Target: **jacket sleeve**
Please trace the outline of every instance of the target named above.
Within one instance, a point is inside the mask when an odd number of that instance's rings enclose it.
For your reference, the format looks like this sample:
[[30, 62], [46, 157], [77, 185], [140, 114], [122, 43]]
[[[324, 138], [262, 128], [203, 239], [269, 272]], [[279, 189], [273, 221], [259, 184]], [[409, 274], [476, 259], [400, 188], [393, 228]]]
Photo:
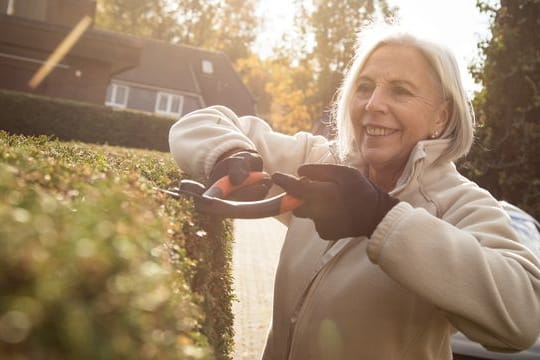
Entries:
[[540, 264], [538, 259], [527, 249], [519, 243], [506, 214], [488, 192], [479, 188], [473, 183], [465, 184], [448, 191], [465, 192], [466, 196], [452, 196], [455, 201], [451, 202], [439, 219], [422, 208], [415, 208], [403, 201], [393, 208], [378, 226], [367, 246], [367, 251], [371, 261], [379, 265], [390, 277], [444, 311], [451, 324], [470, 338], [491, 350], [506, 352], [517, 351], [528, 348], [536, 341], [540, 331]]
[[228, 151], [238, 148], [256, 150], [260, 153], [263, 158], [265, 171], [271, 173], [278, 171], [295, 174], [298, 166], [306, 162], [313, 162], [322, 161], [329, 153], [329, 145], [326, 139], [322, 137], [303, 132], [290, 136], [275, 132], [271, 128], [265, 121], [254, 116], [239, 117], [231, 110], [223, 106], [213, 106], [208, 108], [197, 110], [186, 115], [176, 122], [171, 128], [169, 134], [169, 146], [174, 159], [182, 170], [194, 176], [207, 177], [220, 156]]

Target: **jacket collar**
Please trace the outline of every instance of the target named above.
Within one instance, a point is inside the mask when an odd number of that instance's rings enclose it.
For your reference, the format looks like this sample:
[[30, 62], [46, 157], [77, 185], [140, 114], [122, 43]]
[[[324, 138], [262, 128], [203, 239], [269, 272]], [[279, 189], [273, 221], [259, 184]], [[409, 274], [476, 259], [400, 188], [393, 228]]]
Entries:
[[[417, 175], [420, 170], [428, 167], [434, 165], [435, 161], [447, 150], [452, 140], [446, 139], [425, 140], [419, 141], [411, 151], [404, 169], [397, 182], [395, 187], [390, 193], [390, 195], [394, 195], [400, 192], [409, 185], [413, 178]], [[355, 167], [360, 170], [363, 174], [367, 176], [368, 170], [367, 164], [360, 153], [356, 152], [344, 161], [345, 164]]]
[[412, 180], [416, 177], [421, 169], [424, 169], [433, 165], [436, 160], [447, 150], [450, 143], [450, 139], [437, 139], [435, 140], [424, 140], [417, 143], [411, 152], [405, 167], [400, 177], [397, 182], [395, 188], [390, 193], [390, 195], [397, 194], [410, 184]]

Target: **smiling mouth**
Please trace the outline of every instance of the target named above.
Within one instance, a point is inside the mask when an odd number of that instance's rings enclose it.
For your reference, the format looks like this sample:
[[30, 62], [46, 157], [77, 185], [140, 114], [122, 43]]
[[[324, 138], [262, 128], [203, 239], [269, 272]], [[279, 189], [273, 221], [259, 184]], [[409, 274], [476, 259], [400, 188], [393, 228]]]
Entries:
[[382, 127], [366, 126], [365, 129], [366, 134], [370, 136], [388, 136], [398, 131], [396, 130]]

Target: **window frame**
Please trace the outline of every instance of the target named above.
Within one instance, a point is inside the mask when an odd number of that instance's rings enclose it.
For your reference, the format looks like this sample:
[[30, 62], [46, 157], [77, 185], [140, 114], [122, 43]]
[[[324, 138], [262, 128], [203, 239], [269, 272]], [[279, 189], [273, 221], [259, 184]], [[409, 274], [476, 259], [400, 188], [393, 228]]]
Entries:
[[[111, 87], [111, 100], [107, 99], [106, 98], [105, 105], [117, 108], [126, 108], [128, 103], [130, 87], [128, 85], [113, 83], [112, 82], [109, 86]], [[117, 102], [117, 96], [118, 88], [124, 88], [125, 90], [125, 99], [124, 103]]]
[[[162, 91], [158, 91], [156, 95], [156, 99], [155, 103], [154, 112], [158, 114], [170, 116], [177, 116], [181, 115], [183, 111], [184, 101], [184, 96], [176, 93], [166, 92]], [[178, 98], [179, 101], [178, 106], [178, 112], [172, 111], [171, 107], [174, 101], [174, 98]], [[162, 110], [158, 107], [163, 97], [167, 98], [166, 103], [166, 110]]]

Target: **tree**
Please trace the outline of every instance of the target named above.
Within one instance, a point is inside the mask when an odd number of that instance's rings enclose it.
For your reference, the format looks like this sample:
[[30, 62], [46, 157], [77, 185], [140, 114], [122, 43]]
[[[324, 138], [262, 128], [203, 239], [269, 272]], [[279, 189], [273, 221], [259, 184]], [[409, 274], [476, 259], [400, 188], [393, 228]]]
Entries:
[[233, 62], [238, 59], [249, 55], [251, 45], [255, 39], [258, 21], [255, 15], [255, 0], [242, 1], [238, 0], [155, 0], [151, 1], [139, 0], [98, 0], [96, 19], [96, 26], [105, 29], [158, 39], [173, 43], [179, 43], [213, 50], [224, 51]]
[[141, 0], [98, 0], [97, 4], [96, 13], [95, 26], [107, 30], [147, 37], [168, 41], [172, 41], [179, 36], [179, 28], [177, 25], [176, 13], [167, 0], [155, 0], [151, 1]]
[[487, 1], [478, 0], [477, 5], [481, 10], [492, 13], [492, 39], [479, 45], [485, 57], [483, 66], [477, 66], [472, 74], [483, 84], [483, 90], [477, 94], [474, 101], [479, 127], [477, 131], [477, 143], [468, 159], [461, 167], [466, 173], [499, 198], [512, 202], [540, 218], [540, 53], [537, 48], [540, 43], [540, 0], [501, 0], [499, 9], [492, 8]]
[[176, 12], [180, 20], [178, 25], [180, 29], [180, 35], [175, 41], [181, 43], [225, 52], [233, 62], [240, 58], [248, 57], [251, 52], [250, 48], [255, 39], [258, 28], [258, 20], [255, 14], [255, 0], [175, 0]]
[[256, 0], [223, 0], [221, 10], [217, 14], [215, 20], [216, 36], [213, 37], [213, 44], [209, 44], [212, 49], [220, 50], [226, 53], [233, 63], [238, 59], [248, 57], [252, 53], [251, 47], [256, 38], [256, 34], [260, 31], [260, 21], [255, 15], [255, 10]]
[[297, 1], [300, 11], [300, 15], [297, 19], [298, 30], [303, 36], [306, 47], [304, 48], [305, 56], [303, 61], [309, 63], [309, 67], [314, 69], [314, 80], [316, 90], [309, 100], [315, 114], [320, 115], [325, 107], [329, 106], [340, 83], [353, 54], [358, 30], [372, 19], [378, 15], [384, 17], [391, 16], [395, 10], [388, 7], [385, 0], [329, 0], [325, 1], [316, 1], [308, 4], [304, 1]]
[[[301, 131], [307, 131], [311, 130], [312, 124], [312, 115], [309, 110], [308, 101], [309, 97], [313, 95], [313, 89], [310, 84], [309, 80], [312, 75], [310, 69], [300, 65], [291, 67], [288, 59], [275, 59], [270, 66], [272, 77], [266, 86], [266, 91], [272, 95], [272, 101], [270, 111], [270, 121], [276, 130], [282, 132], [291, 134]], [[306, 84], [299, 88], [297, 84]]]
[[279, 57], [263, 60], [253, 53], [251, 56], [239, 60], [236, 66], [243, 80], [247, 85], [256, 99], [258, 113], [272, 125], [275, 130], [290, 134], [300, 131], [310, 131], [312, 124], [312, 117], [306, 99], [314, 91], [306, 85], [302, 88], [298, 88], [297, 84], [302, 83], [310, 84], [312, 72], [303, 66], [291, 66], [288, 57]]
[[257, 105], [257, 112], [264, 117], [270, 116], [270, 111], [272, 99], [271, 95], [267, 90], [267, 85], [271, 80], [271, 73], [269, 70], [271, 60], [262, 60], [257, 54], [251, 54], [250, 56], [243, 58], [237, 60], [235, 64], [236, 69], [253, 96]]

